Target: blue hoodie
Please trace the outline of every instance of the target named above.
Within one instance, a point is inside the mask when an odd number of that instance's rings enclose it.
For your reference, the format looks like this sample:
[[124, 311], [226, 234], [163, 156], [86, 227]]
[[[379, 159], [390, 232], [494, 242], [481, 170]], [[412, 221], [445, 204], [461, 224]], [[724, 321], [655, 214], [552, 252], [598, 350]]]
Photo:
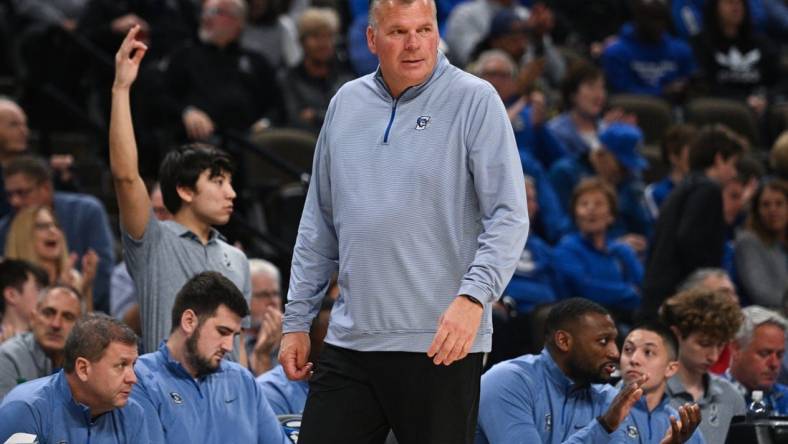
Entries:
[[618, 39], [604, 50], [602, 57], [602, 66], [606, 76], [608, 86], [613, 93], [628, 93], [661, 96], [664, 87], [677, 80], [688, 80], [696, 69], [694, 57], [692, 50], [688, 44], [665, 33], [657, 44], [649, 44], [638, 41], [633, 24], [629, 23], [623, 26]]
[[482, 376], [480, 393], [479, 414], [475, 444], [553, 444], [566, 443], [587, 444], [608, 443], [611, 437], [596, 418], [603, 414], [618, 392], [610, 385], [577, 385], [561, 371], [546, 348], [538, 355], [526, 355], [496, 364]]
[[538, 305], [554, 302], [557, 298], [556, 291], [555, 274], [552, 268], [553, 255], [551, 247], [535, 234], [531, 232], [514, 274], [504, 293], [514, 299], [517, 303], [517, 309], [519, 313], [527, 313], [531, 311]]
[[624, 243], [607, 241], [606, 250], [598, 250], [579, 233], [573, 233], [565, 236], [555, 248], [553, 266], [556, 272], [563, 297], [584, 297], [607, 307], [632, 311], [640, 306], [639, 286], [643, 279], [644, 271], [633, 250]]

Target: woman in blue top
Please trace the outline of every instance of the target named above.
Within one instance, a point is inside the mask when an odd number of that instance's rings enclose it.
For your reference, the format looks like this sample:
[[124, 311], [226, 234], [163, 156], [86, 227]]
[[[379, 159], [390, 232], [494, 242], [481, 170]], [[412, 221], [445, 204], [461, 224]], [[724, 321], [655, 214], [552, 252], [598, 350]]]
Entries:
[[615, 219], [617, 207], [616, 193], [612, 187], [601, 179], [594, 177], [585, 179], [575, 188], [571, 202], [571, 207], [577, 231], [563, 237], [554, 250], [553, 259], [553, 266], [557, 274], [562, 297], [586, 297], [620, 314], [630, 314], [640, 305], [640, 293], [639, 286], [643, 278], [644, 270], [633, 249], [624, 243], [611, 240], [606, 233]]

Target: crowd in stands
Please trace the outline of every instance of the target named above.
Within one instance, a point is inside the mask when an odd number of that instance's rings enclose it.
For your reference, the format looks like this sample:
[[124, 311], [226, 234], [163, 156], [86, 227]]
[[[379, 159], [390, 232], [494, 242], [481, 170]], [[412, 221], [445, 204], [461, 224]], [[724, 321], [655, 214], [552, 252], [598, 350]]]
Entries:
[[[645, 405], [635, 405], [630, 416], [578, 431], [585, 436], [642, 426], [644, 419], [670, 431], [669, 415], [696, 415], [685, 403], [698, 403], [698, 431], [692, 442], [722, 443], [732, 417], [743, 413], [755, 390], [763, 390], [773, 413], [788, 414], [788, 357], [784, 357], [788, 310], [788, 0], [436, 0], [442, 51], [452, 63], [489, 82], [501, 98], [513, 128], [524, 175], [531, 231], [513, 277], [493, 312], [493, 349], [485, 362], [477, 442], [504, 443], [518, 430], [538, 442], [556, 442], [572, 424], [523, 424], [522, 417], [554, 414], [541, 397], [564, 397], [563, 375], [591, 384], [589, 403], [576, 409], [589, 423], [606, 412], [617, 391], [597, 369], [574, 368], [581, 357], [621, 367], [621, 390], [637, 382], [641, 365], [661, 369], [643, 386]], [[206, 388], [183, 386], [177, 397], [199, 397], [200, 390], [237, 390], [244, 410], [281, 415], [302, 413], [309, 384], [287, 380], [277, 360], [292, 246], [275, 236], [289, 220], [259, 209], [292, 190], [283, 180], [261, 189], [243, 165], [252, 158], [291, 168], [287, 142], [275, 154], [255, 142], [284, 128], [315, 141], [332, 97], [347, 82], [375, 71], [378, 59], [367, 48], [368, 1], [306, 0], [11, 0], [0, 5], [0, 344], [0, 402], [18, 384], [48, 376], [35, 390], [97, 390], [79, 376], [107, 350], [125, 356], [129, 335], [138, 334], [144, 356], [138, 360], [132, 397], [147, 410], [127, 414], [149, 416], [173, 396], [157, 384], [170, 379], [240, 371], [239, 382], [209, 378]], [[333, 281], [311, 329], [313, 362], [319, 354], [334, 301], [341, 297], [340, 283]], [[195, 362], [204, 313], [223, 326], [211, 346], [221, 349], [220, 363]], [[138, 437], [212, 436], [211, 425], [223, 422], [220, 414], [209, 422], [133, 431]], [[68, 348], [75, 326], [107, 330], [109, 343]], [[576, 322], [607, 333], [613, 347], [592, 355]], [[548, 387], [523, 385], [521, 394], [505, 390], [537, 376], [556, 382]], [[115, 52], [124, 45], [134, 65], [116, 73]], [[221, 288], [227, 298], [204, 305], [205, 285]], [[659, 362], [640, 363], [642, 347], [657, 347]], [[64, 133], [82, 135], [79, 148], [60, 146]], [[264, 419], [249, 425], [257, 433], [273, 433]], [[90, 186], [102, 173], [113, 177], [101, 187]], [[580, 339], [567, 346], [560, 331]], [[667, 120], [658, 125], [653, 112], [663, 112]], [[225, 354], [245, 368], [221, 359]]]

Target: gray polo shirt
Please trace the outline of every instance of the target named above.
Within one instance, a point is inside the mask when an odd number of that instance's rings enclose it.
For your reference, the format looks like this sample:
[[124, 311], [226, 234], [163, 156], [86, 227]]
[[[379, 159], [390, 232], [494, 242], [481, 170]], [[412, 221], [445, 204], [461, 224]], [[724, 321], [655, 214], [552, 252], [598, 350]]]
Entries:
[[171, 329], [171, 312], [177, 293], [189, 279], [200, 272], [209, 271], [219, 272], [233, 282], [243, 292], [248, 304], [251, 296], [251, 287], [248, 261], [243, 252], [225, 242], [217, 230], [213, 230], [207, 243], [203, 244], [194, 233], [184, 226], [174, 221], [158, 221], [152, 213], [142, 238], [138, 240], [134, 239], [121, 227], [125, 262], [137, 288], [141, 315], [143, 353], [156, 351], [160, 342], [168, 336]]
[[0, 402], [6, 394], [19, 384], [52, 374], [53, 370], [51, 361], [39, 346], [31, 332], [27, 332], [15, 336], [0, 345]]
[[[703, 377], [704, 395], [697, 403], [701, 410], [702, 419], [700, 428], [706, 443], [724, 443], [728, 432], [732, 417], [736, 415], [743, 415], [747, 412], [744, 400], [731, 383], [721, 378], [707, 373]], [[667, 381], [667, 393], [670, 397], [672, 406], [677, 409], [682, 405], [689, 402], [694, 402], [692, 395], [686, 390], [678, 374]]]

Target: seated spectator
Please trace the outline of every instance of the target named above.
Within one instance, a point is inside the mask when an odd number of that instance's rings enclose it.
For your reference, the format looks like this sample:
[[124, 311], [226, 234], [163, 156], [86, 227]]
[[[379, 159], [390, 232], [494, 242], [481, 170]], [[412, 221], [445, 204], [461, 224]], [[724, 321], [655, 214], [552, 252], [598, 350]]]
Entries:
[[572, 66], [561, 83], [561, 93], [563, 105], [563, 112], [548, 122], [548, 127], [563, 145], [569, 154], [576, 156], [584, 155], [600, 144], [598, 133], [610, 123], [622, 121], [628, 123], [634, 123], [634, 116], [626, 115], [619, 109], [612, 110], [602, 115], [607, 96], [604, 76], [601, 70], [594, 65], [582, 61]]
[[[0, 173], [2, 173], [2, 168], [12, 159], [24, 153], [28, 148], [28, 143], [29, 129], [27, 123], [27, 116], [20, 106], [12, 100], [4, 97], [0, 97]], [[3, 193], [0, 196], [0, 217], [4, 216], [12, 211], [4, 186], [4, 182], [0, 182], [0, 189]]]
[[[209, 0], [204, 4], [199, 34], [200, 40], [174, 51], [167, 62], [166, 83], [171, 109], [179, 112], [188, 140], [203, 141], [211, 139], [217, 130], [245, 132], [254, 129], [265, 129], [272, 121], [278, 123], [281, 119], [282, 99], [276, 83], [275, 72], [262, 56], [242, 48], [239, 43], [246, 12], [246, 2], [242, 0]], [[199, 65], [203, 69], [193, 69]]]
[[316, 134], [320, 131], [330, 101], [341, 85], [353, 78], [344, 68], [337, 59], [335, 46], [339, 27], [339, 18], [336, 12], [329, 8], [307, 8], [298, 19], [298, 29], [299, 41], [303, 51], [303, 60], [295, 67], [284, 71], [278, 80], [281, 87], [286, 111], [286, 122], [288, 126], [308, 130]]
[[[673, 28], [678, 36], [688, 41], [702, 32], [704, 25], [707, 21], [704, 17], [706, 10], [707, 0], [671, 0], [670, 7], [671, 18], [673, 22]], [[763, 29], [766, 21], [766, 11], [763, 0], [747, 0], [747, 5], [750, 11], [751, 26], [756, 29]]]
[[619, 205], [619, 212], [611, 228], [611, 235], [621, 237], [639, 253], [645, 251], [646, 239], [651, 230], [652, 221], [644, 199], [644, 186], [640, 180], [640, 173], [649, 163], [638, 153], [643, 139], [642, 132], [635, 126], [622, 123], [614, 123], [607, 127], [599, 136], [600, 144], [586, 154], [575, 157], [567, 157], [553, 164], [549, 172], [550, 179], [561, 203], [569, 211], [570, 198], [576, 185], [584, 178], [594, 176], [602, 179], [615, 188]]
[[[631, 409], [643, 395], [642, 378], [638, 378], [616, 394], [615, 389], [606, 384], [618, 365], [619, 353], [615, 342], [617, 331], [611, 315], [601, 306], [586, 299], [572, 298], [559, 302], [548, 314], [545, 333], [546, 346], [539, 355], [526, 355], [497, 364], [482, 376], [476, 443], [481, 444], [592, 442], [609, 442], [624, 438], [627, 427], [622, 427]], [[688, 422], [681, 426], [693, 430], [695, 425]]]
[[252, 297], [250, 303], [251, 328], [245, 329], [244, 334], [245, 338], [244, 343], [249, 361], [248, 364], [249, 368], [256, 377], [279, 365], [277, 358], [282, 334], [282, 319], [283, 309], [281, 293], [281, 278], [279, 269], [273, 264], [263, 259], [251, 259], [249, 261]]
[[298, 34], [296, 24], [284, 8], [289, 2], [280, 2], [268, 0], [248, 0], [248, 12], [247, 21], [240, 38], [240, 46], [249, 51], [257, 53], [263, 56], [271, 66], [278, 70], [291, 68], [297, 65], [303, 56], [302, 50], [298, 43]]
[[518, 82], [518, 67], [510, 56], [501, 50], [491, 49], [480, 54], [478, 59], [469, 67], [469, 71], [483, 79], [490, 82], [496, 90], [507, 108], [507, 113], [512, 124], [519, 151], [528, 151], [532, 156], [540, 161], [542, 168], [548, 168], [552, 163], [566, 155], [566, 150], [545, 124], [547, 112], [544, 94], [535, 91], [528, 94], [522, 94], [522, 89]]
[[[54, 217], [60, 224], [58, 228], [64, 236], [70, 251], [84, 260], [76, 262], [77, 268], [87, 275], [86, 271], [82, 268], [85, 258], [97, 254], [99, 259], [92, 290], [92, 300], [96, 310], [109, 311], [109, 283], [114, 261], [114, 244], [107, 213], [102, 203], [93, 196], [86, 194], [54, 191], [52, 171], [42, 159], [30, 156], [21, 156], [8, 163], [4, 170], [4, 182], [9, 201], [15, 213], [27, 208], [45, 206], [54, 209]], [[6, 250], [6, 240], [14, 214], [10, 214], [0, 219], [0, 249]]]
[[0, 440], [4, 441], [16, 433], [28, 433], [36, 436], [36, 442], [47, 443], [61, 442], [132, 443], [150, 442], [142, 408], [133, 401], [129, 400], [129, 395], [136, 381], [133, 364], [137, 358], [137, 337], [126, 325], [103, 314], [89, 314], [75, 325], [68, 337], [64, 351], [63, 369], [56, 374], [20, 385], [9, 393], [0, 405]]
[[668, 7], [665, 0], [634, 0], [632, 5], [633, 11], [633, 22], [623, 26], [616, 41], [609, 45], [602, 53], [601, 61], [611, 92], [662, 96], [674, 102], [681, 102], [687, 89], [689, 81], [696, 68], [692, 50], [686, 43], [670, 36], [667, 32], [669, 21]]
[[0, 314], [0, 344], [10, 339], [17, 335], [30, 330], [30, 322], [35, 310], [39, 291], [46, 286], [46, 276], [40, 268], [24, 260], [4, 259], [0, 264]]
[[70, 286], [79, 290], [84, 298], [87, 312], [93, 311], [93, 283], [96, 273], [98, 257], [91, 249], [82, 257], [81, 262], [83, 273], [78, 272], [74, 267], [77, 257], [69, 252], [63, 231], [49, 208], [44, 206], [27, 208], [21, 211], [14, 217], [5, 242], [5, 257], [12, 259], [19, 259], [28, 261], [42, 268], [45, 272], [48, 279], [48, 285], [62, 284]]
[[777, 177], [778, 178], [784, 180], [788, 180], [788, 129], [780, 134], [772, 146], [769, 156], [769, 166]]
[[560, 144], [543, 123], [546, 112], [543, 94], [535, 92], [526, 97], [519, 94], [516, 82], [516, 65], [504, 52], [491, 50], [483, 53], [470, 69], [472, 73], [490, 82], [504, 101], [514, 132], [522, 167], [525, 174], [532, 177], [539, 191], [538, 197], [540, 210], [539, 217], [533, 221], [532, 232], [539, 233], [552, 244], [571, 229], [571, 223], [560, 203], [544, 169], [543, 164], [549, 164], [563, 156], [565, 152]]
[[734, 246], [736, 267], [743, 291], [751, 303], [758, 305], [777, 309], [781, 307], [783, 294], [788, 286], [788, 255], [786, 251], [786, 234], [788, 234], [788, 184], [779, 180], [772, 180], [762, 184], [755, 193], [749, 213], [746, 229], [739, 232]]
[[744, 320], [732, 345], [732, 356], [730, 368], [725, 375], [736, 387], [744, 398], [748, 406], [752, 400], [752, 391], [759, 390], [763, 392], [765, 402], [772, 415], [788, 416], [788, 387], [777, 382], [780, 371], [782, 358], [785, 353], [785, 336], [788, 329], [788, 321], [777, 312], [757, 306], [750, 306], [743, 308]]
[[629, 439], [639, 437], [639, 442], [661, 442], [664, 433], [679, 442], [704, 443], [701, 432], [696, 430], [701, 420], [700, 407], [694, 403], [685, 403], [683, 407], [685, 413], [690, 416], [692, 428], [686, 427], [686, 433], [674, 437], [672, 429], [677, 421], [683, 420], [679, 412], [670, 405], [671, 398], [666, 393], [668, 380], [675, 375], [679, 368], [678, 355], [678, 341], [671, 330], [659, 323], [649, 322], [636, 327], [626, 336], [621, 351], [620, 370], [622, 377], [622, 386], [635, 383], [646, 375], [646, 381], [642, 384], [643, 396], [632, 408], [625, 423], [628, 427], [622, 427]]
[[0, 345], [0, 399], [18, 384], [49, 375], [64, 365], [64, 345], [73, 326], [84, 310], [79, 295], [71, 288], [56, 286], [48, 289], [41, 293], [31, 320], [31, 331], [16, 336]]
[[689, 146], [698, 131], [695, 126], [688, 124], [675, 124], [668, 129], [662, 141], [661, 148], [661, 154], [663, 163], [670, 166], [668, 175], [661, 180], [648, 185], [645, 190], [645, 199], [654, 220], [658, 217], [660, 207], [670, 193], [686, 176], [689, 172]]
[[643, 284], [643, 301], [642, 314], [646, 317], [654, 317], [659, 307], [666, 298], [674, 293], [678, 284], [696, 269], [707, 267], [718, 267], [722, 265], [725, 242], [726, 226], [723, 212], [722, 187], [736, 176], [736, 165], [744, 149], [737, 138], [722, 125], [703, 128], [690, 146], [689, 156], [690, 174], [669, 196], [663, 205], [655, 225], [648, 256]]
[[[309, 382], [305, 380], [291, 381], [285, 374], [283, 366], [277, 366], [257, 377], [257, 382], [276, 415], [302, 414], [305, 406], [309, 388]], [[323, 342], [327, 332], [330, 314], [334, 301], [326, 296], [323, 301], [318, 314], [312, 322], [309, 335], [310, 341], [310, 351], [309, 362], [316, 362], [323, 347]]]
[[[122, 320], [137, 333], [141, 335], [141, 323], [139, 311], [139, 302], [136, 287], [127, 267], [126, 263], [122, 261], [114, 267], [111, 279], [110, 306], [110, 314], [115, 317]], [[160, 184], [157, 182], [152, 186], [150, 195], [152, 210], [156, 218], [160, 221], [172, 220], [172, 215], [167, 209], [164, 204]]]
[[[741, 307], [741, 300], [732, 281], [728, 272], [721, 268], [701, 268], [692, 273], [678, 288], [679, 293], [691, 290], [701, 290], [717, 292], [728, 296], [737, 301]], [[718, 360], [708, 370], [715, 375], [723, 375], [728, 368], [730, 363], [731, 350], [729, 341], [720, 352]]]
[[703, 31], [693, 39], [693, 47], [700, 69], [704, 92], [715, 97], [724, 97], [745, 101], [757, 115], [762, 116], [768, 107], [768, 91], [776, 84], [779, 77], [779, 56], [777, 50], [767, 38], [759, 34], [753, 29], [750, 17], [750, 3], [746, 0], [707, 0], [704, 17], [705, 23]]
[[609, 239], [608, 230], [614, 221], [617, 208], [617, 199], [612, 187], [600, 179], [590, 178], [582, 181], [575, 189], [571, 200], [572, 213], [578, 232], [564, 236], [555, 248], [553, 255], [553, 263], [562, 297], [584, 297], [622, 314], [626, 320], [632, 320], [632, 313], [640, 304], [639, 286], [643, 276], [643, 269], [634, 252], [627, 244]]
[[744, 401], [730, 382], [709, 373], [709, 369], [718, 359], [721, 351], [734, 336], [742, 322], [741, 310], [737, 302], [728, 295], [718, 292], [701, 289], [697, 289], [679, 293], [666, 300], [660, 309], [660, 321], [671, 329], [679, 341], [679, 371], [667, 382], [667, 392], [671, 399], [671, 405], [676, 408], [689, 402], [695, 402], [700, 406], [702, 419], [700, 427], [706, 443], [724, 443], [733, 415], [744, 415], [746, 408]]
[[[553, 303], [557, 298], [556, 277], [553, 268], [553, 248], [543, 240], [536, 233], [530, 232], [525, 247], [520, 257], [512, 279], [504, 291], [504, 295], [508, 295], [516, 301], [518, 314], [529, 314], [537, 305]], [[526, 176], [525, 180], [527, 205], [529, 218], [531, 225], [539, 213], [538, 192], [532, 177]]]
[[[483, 39], [479, 42], [471, 53], [470, 60], [476, 59], [481, 52], [492, 49], [502, 50], [523, 68], [523, 74], [531, 76], [533, 82], [538, 79], [549, 85], [558, 85], [565, 74], [566, 64], [563, 55], [554, 47], [549, 39], [544, 39], [538, 33], [534, 33], [529, 22], [510, 9], [501, 9], [493, 15], [488, 31]], [[543, 3], [534, 6], [533, 13], [545, 13], [546, 8]], [[529, 19], [534, 20], [536, 16], [532, 15]]]
[[169, 338], [161, 343], [158, 351], [141, 356], [134, 366], [138, 381], [131, 394], [131, 398], [143, 406], [152, 442], [251, 443], [275, 443], [283, 444], [290, 443], [262, 391], [249, 372], [238, 364], [222, 358], [233, 350], [233, 337], [241, 332], [241, 319], [249, 314], [248, 307], [243, 295], [233, 282], [216, 272], [202, 272], [190, 279], [177, 294], [172, 310], [173, 326]]
[[473, 0], [457, 5], [450, 13], [446, 23], [445, 39], [450, 51], [450, 58], [455, 65], [463, 67], [470, 62], [473, 51], [488, 33], [494, 16], [500, 10], [510, 10], [519, 18], [528, 20], [531, 12], [517, 1], [507, 0]]

